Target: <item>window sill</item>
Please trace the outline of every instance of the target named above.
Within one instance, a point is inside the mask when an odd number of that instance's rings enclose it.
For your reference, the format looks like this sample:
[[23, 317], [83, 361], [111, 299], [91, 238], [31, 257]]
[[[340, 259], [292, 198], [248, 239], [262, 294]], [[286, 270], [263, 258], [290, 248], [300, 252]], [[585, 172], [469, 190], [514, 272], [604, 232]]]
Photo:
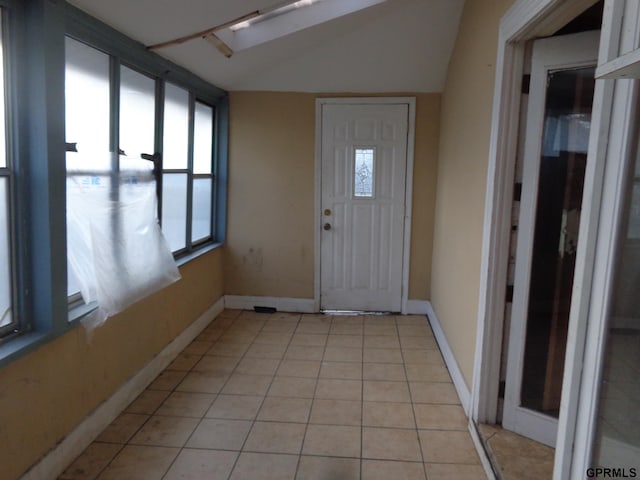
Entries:
[[29, 332], [31, 333], [20, 334], [1, 345], [0, 346], [0, 367], [4, 367], [15, 360], [32, 352], [41, 346], [52, 340], [55, 336], [50, 332]]
[[98, 306], [96, 302], [94, 302], [87, 304], [81, 303], [75, 306], [69, 308], [68, 315], [68, 321], [70, 325], [73, 325], [74, 323], [79, 321], [89, 314], [96, 310]]
[[178, 267], [180, 267], [193, 260], [218, 248], [222, 247], [223, 243], [219, 242], [207, 245], [185, 255], [179, 257], [175, 260]]

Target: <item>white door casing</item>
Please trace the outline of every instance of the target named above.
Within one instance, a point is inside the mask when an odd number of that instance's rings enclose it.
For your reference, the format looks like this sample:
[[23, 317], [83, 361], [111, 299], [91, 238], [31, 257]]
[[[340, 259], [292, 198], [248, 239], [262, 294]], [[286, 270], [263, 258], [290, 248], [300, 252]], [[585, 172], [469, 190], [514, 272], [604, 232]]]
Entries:
[[[554, 468], [554, 480], [582, 480], [591, 464], [591, 451], [599, 390], [599, 375], [606, 321], [607, 285], [613, 263], [613, 243], [617, 214], [617, 207], [624, 178], [622, 171], [630, 149], [628, 139], [633, 129], [635, 84], [627, 80], [619, 81], [615, 78], [636, 78], [623, 71], [630, 61], [639, 58], [640, 18], [638, 0], [605, 0], [596, 85], [594, 96], [589, 151], [585, 181], [569, 331]], [[521, 96], [520, 91], [527, 40], [548, 36], [593, 4], [594, 0], [516, 0], [500, 21], [492, 122], [482, 258], [478, 333], [472, 395], [472, 414], [474, 423], [492, 423], [496, 421], [499, 374], [507, 256], [500, 255], [508, 248], [511, 224], [510, 212], [513, 195], [513, 171]]]
[[[319, 145], [320, 208], [317, 216], [319, 232], [320, 308], [326, 310], [399, 311], [406, 309], [406, 263], [408, 246], [406, 240], [407, 165], [410, 143], [410, 103], [383, 98], [381, 102], [362, 99], [355, 103], [319, 101], [320, 116]], [[370, 177], [360, 175], [369, 171]], [[369, 186], [367, 178], [372, 180]]]
[[553, 417], [520, 406], [520, 395], [523, 378], [523, 370], [529, 301], [530, 280], [532, 267], [532, 257], [540, 167], [541, 145], [544, 123], [547, 82], [549, 72], [591, 66], [595, 66], [598, 52], [599, 32], [586, 32], [579, 34], [551, 38], [535, 41], [533, 51], [531, 72], [531, 82], [524, 149], [522, 195], [520, 205], [520, 220], [518, 226], [518, 233], [513, 302], [509, 335], [509, 344], [503, 418], [504, 427], [543, 443], [551, 446], [555, 446], [558, 421]]

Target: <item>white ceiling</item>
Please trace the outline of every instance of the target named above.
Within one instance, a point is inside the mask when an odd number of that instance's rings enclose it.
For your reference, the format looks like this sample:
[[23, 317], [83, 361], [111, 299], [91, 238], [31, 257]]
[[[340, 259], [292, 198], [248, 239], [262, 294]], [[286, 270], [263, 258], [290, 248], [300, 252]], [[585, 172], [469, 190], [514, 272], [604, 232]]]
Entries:
[[[464, 0], [387, 0], [382, 3], [235, 53], [231, 58], [226, 58], [209, 42], [200, 38], [155, 51], [215, 85], [228, 90], [252, 90], [367, 93], [378, 92], [442, 92]], [[194, 33], [235, 19], [250, 12], [270, 7], [281, 2], [276, 0], [111, 0], [68, 0], [72, 4], [143, 44], [150, 45]]]

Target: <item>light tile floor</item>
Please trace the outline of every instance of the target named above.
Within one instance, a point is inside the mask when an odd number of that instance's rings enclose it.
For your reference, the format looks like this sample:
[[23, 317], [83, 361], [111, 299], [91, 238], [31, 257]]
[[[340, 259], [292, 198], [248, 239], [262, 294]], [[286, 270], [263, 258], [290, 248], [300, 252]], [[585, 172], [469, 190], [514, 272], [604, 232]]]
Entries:
[[487, 479], [467, 429], [467, 421], [425, 316], [334, 316], [225, 310], [151, 384], [66, 470], [59, 480], [174, 480], [178, 479], [207, 480], [430, 480], [439, 479], [466, 480]]
[[497, 425], [480, 424], [479, 431], [498, 479], [505, 480], [550, 480], [553, 475], [553, 467], [555, 451], [554, 449], [504, 429]]

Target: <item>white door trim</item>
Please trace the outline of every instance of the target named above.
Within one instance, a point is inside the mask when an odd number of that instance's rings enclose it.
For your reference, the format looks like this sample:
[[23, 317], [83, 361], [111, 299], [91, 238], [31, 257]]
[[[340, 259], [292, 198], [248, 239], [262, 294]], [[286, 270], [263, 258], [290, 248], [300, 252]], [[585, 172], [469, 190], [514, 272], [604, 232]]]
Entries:
[[[624, 150], [631, 92], [628, 84], [605, 80], [596, 83], [587, 169], [586, 173], [580, 238], [574, 280], [574, 296], [569, 327], [564, 380], [554, 468], [554, 479], [582, 479], [589, 462], [593, 438], [598, 376], [601, 362], [603, 316], [606, 306], [605, 294], [609, 255], [596, 255], [596, 249], [610, 249], [610, 238], [597, 235], [615, 216], [614, 185], [620, 174], [620, 165], [605, 165], [604, 158], [621, 158], [620, 153], [612, 155], [608, 148]], [[509, 123], [518, 109], [517, 88], [522, 70], [523, 41], [531, 38], [540, 27], [541, 21], [569, 8], [574, 8], [573, 16], [588, 5], [579, 0], [563, 2], [554, 1], [518, 0], [503, 19], [500, 29], [486, 203], [476, 361], [472, 393], [474, 421], [488, 421], [495, 416], [495, 395], [491, 377], [498, 378], [503, 315], [503, 262], [496, 257], [504, 243], [508, 219], [501, 217], [512, 194], [506, 177], [510, 172], [510, 154], [514, 153], [511, 142], [516, 133]], [[637, 1], [608, 0], [605, 4], [599, 59], [600, 66], [633, 49], [619, 40], [637, 40], [640, 30]], [[599, 225], [601, 211], [606, 222]], [[623, 9], [636, 9], [623, 15]], [[518, 18], [515, 12], [526, 13]], [[591, 298], [591, 291], [599, 293]]]
[[495, 423], [497, 415], [505, 299], [508, 259], [504, 253], [509, 250], [511, 221], [511, 200], [513, 196], [513, 182], [520, 116], [520, 90], [524, 68], [525, 41], [549, 34], [595, 2], [595, 0], [516, 0], [500, 21], [489, 155], [481, 263], [477, 331], [472, 390], [472, 418], [477, 422]]
[[322, 137], [321, 133], [322, 121], [322, 106], [330, 104], [353, 105], [364, 105], [403, 104], [408, 105], [409, 111], [407, 141], [407, 161], [405, 199], [404, 230], [402, 277], [402, 302], [401, 313], [406, 314], [408, 310], [408, 297], [409, 277], [412, 203], [415, 127], [416, 97], [342, 97], [340, 98], [316, 98], [315, 162], [315, 190], [314, 237], [315, 259], [314, 288], [314, 306], [316, 311], [320, 311], [320, 299], [321, 231], [321, 169]]

